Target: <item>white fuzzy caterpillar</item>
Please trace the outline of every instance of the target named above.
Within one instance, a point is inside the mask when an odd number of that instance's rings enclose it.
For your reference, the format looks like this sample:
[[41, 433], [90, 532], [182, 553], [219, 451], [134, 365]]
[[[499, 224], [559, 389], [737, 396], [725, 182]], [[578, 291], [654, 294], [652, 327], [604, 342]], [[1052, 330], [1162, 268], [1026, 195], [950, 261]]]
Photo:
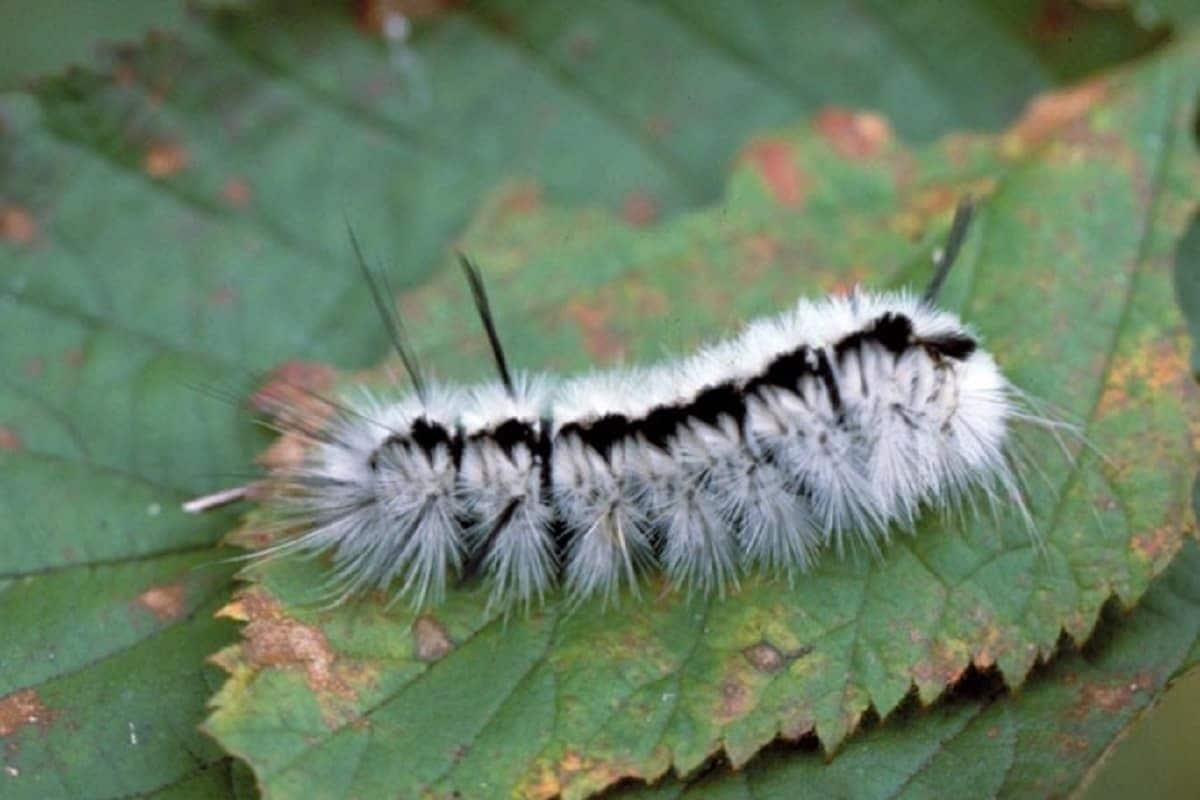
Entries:
[[397, 323], [376, 282], [370, 285], [416, 388], [413, 395], [393, 403], [363, 394], [338, 400], [328, 420], [298, 427], [310, 443], [303, 461], [274, 475], [274, 501], [288, 526], [302, 529], [266, 552], [326, 553], [332, 562], [331, 582], [340, 598], [370, 590], [388, 590], [418, 606], [439, 602], [451, 581], [481, 573], [490, 583], [493, 603], [533, 604], [560, 583], [573, 601], [635, 589], [645, 571], [661, 568], [676, 586], [722, 594], [746, 568], [793, 574], [805, 571], [823, 550], [861, 546], [877, 551], [893, 531], [912, 529], [922, 509], [954, 507], [981, 491], [993, 504], [1012, 502], [1025, 512], [1009, 452], [1010, 424], [1021, 416], [1017, 393], [963, 323], [931, 302], [964, 235], [970, 207], [963, 204], [927, 295], [861, 292], [800, 303], [782, 315], [753, 322], [738, 336], [678, 362], [557, 380], [541, 375], [510, 376], [476, 272], [464, 261], [502, 379], [463, 390], [427, 384], [404, 347]]

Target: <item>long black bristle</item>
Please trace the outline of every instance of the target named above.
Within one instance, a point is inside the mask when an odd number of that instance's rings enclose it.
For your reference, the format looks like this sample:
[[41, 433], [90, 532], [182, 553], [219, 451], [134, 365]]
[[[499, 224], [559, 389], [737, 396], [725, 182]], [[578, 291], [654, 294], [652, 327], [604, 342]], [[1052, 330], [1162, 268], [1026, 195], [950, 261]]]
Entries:
[[499, 375], [510, 397], [515, 397], [515, 389], [504, 352], [495, 327], [494, 319], [480, 273], [473, 263], [464, 255], [459, 253], [458, 258], [469, 285], [477, 310], [493, 353]]
[[425, 382], [416, 358], [406, 343], [406, 336], [401, 322], [392, 305], [394, 296], [391, 291], [386, 274], [381, 270], [372, 270], [365, 257], [358, 239], [352, 227], [347, 223], [347, 230], [359, 269], [368, 287], [380, 318], [422, 404], [426, 404], [428, 397]]
[[956, 260], [967, 233], [974, 211], [974, 200], [968, 195], [961, 199], [956, 209], [949, 234], [945, 243], [935, 259], [935, 272], [922, 298], [924, 303], [933, 304], [948, 274]]

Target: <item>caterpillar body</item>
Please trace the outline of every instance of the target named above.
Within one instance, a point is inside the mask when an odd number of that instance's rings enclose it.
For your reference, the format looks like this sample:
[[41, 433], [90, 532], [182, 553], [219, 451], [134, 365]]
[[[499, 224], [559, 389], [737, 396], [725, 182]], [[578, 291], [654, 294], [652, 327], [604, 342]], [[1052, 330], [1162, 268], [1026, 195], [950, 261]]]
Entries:
[[[784, 314], [750, 323], [741, 334], [678, 362], [609, 371], [565, 379], [509, 372], [478, 272], [462, 260], [496, 360], [500, 379], [462, 390], [426, 382], [406, 343], [390, 303], [353, 242], [380, 311], [413, 382], [410, 395], [388, 401], [366, 390], [331, 402], [327, 418], [289, 423], [309, 444], [303, 460], [274, 474], [269, 496], [286, 528], [300, 529], [263, 553], [327, 553], [331, 562], [330, 586], [338, 598], [384, 589], [419, 606], [440, 602], [451, 582], [480, 574], [491, 583], [491, 602], [505, 606], [537, 603], [559, 583], [572, 601], [636, 590], [643, 573], [658, 568], [679, 588], [723, 594], [746, 568], [793, 575], [804, 572], [824, 550], [879, 549], [894, 531], [911, 530], [924, 508], [953, 508], [981, 495], [995, 505], [1014, 503], [1025, 512], [1010, 446], [1010, 423], [1022, 417], [1020, 395], [960, 319], [932, 304], [965, 234], [972, 206], [962, 203], [927, 293], [861, 291], [798, 304]], [[192, 511], [232, 498], [224, 493], [192, 503]]]

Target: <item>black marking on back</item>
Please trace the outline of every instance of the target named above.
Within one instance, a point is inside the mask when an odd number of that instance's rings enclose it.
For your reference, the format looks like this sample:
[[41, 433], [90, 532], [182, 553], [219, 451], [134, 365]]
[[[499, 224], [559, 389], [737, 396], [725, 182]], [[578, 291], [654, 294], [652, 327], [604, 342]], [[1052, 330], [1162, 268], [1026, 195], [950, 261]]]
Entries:
[[872, 322], [866, 332], [866, 336], [879, 344], [886, 350], [894, 355], [900, 355], [912, 345], [912, 337], [913, 329], [911, 320], [905, 315], [887, 312]]
[[462, 440], [461, 433], [457, 430], [452, 433], [439, 423], [431, 421], [424, 417], [419, 417], [412, 424], [407, 432], [391, 434], [368, 455], [367, 464], [371, 471], [377, 471], [380, 453], [386, 449], [398, 447], [419, 449], [430, 459], [439, 446], [445, 446], [457, 471], [461, 460]]
[[951, 334], [921, 338], [917, 343], [928, 351], [936, 355], [960, 361], [967, 359], [977, 350], [977, 343], [971, 337], [961, 334]]
[[814, 351], [805, 344], [793, 350], [777, 356], [760, 375], [747, 382], [745, 389], [746, 393], [753, 392], [761, 386], [772, 386], [795, 391], [802, 377], [815, 374]]
[[454, 469], [456, 476], [461, 469], [463, 453], [466, 437], [465, 432], [461, 425], [456, 425], [451, 437], [450, 446], [451, 456]]
[[425, 417], [419, 417], [413, 423], [409, 430], [408, 437], [414, 444], [427, 454], [431, 454], [440, 446], [445, 445], [449, 450], [452, 439], [449, 431], [439, 423], [430, 421]]
[[912, 322], [906, 315], [891, 312], [885, 312], [861, 330], [845, 336], [832, 347], [839, 366], [851, 351], [858, 351], [868, 343], [876, 344], [897, 357], [902, 354], [914, 344]]
[[745, 412], [745, 397], [743, 391], [731, 381], [710, 387], [704, 390], [685, 406], [687, 416], [701, 421], [716, 428], [720, 417], [728, 416], [740, 424]]
[[470, 437], [474, 440], [490, 439], [510, 458], [518, 445], [523, 445], [531, 451], [535, 452], [538, 437], [533, 425], [525, 421], [514, 419], [508, 419], [493, 429], [476, 433]]
[[636, 427], [638, 433], [642, 435], [647, 442], [663, 451], [667, 451], [678, 429], [686, 419], [686, 406], [663, 405], [654, 408], [644, 417], [640, 420]]
[[607, 459], [613, 446], [628, 436], [632, 430], [629, 418], [622, 414], [609, 414], [588, 423], [570, 423], [563, 426], [559, 433], [560, 436], [575, 435], [585, 444]]
[[540, 420], [537, 443], [535, 453], [535, 457], [539, 465], [541, 486], [544, 496], [548, 498], [552, 497], [553, 487], [552, 464], [554, 442], [551, 433], [553, 429], [553, 420], [547, 417]]
[[843, 420], [844, 409], [838, 382], [825, 350], [817, 350], [817, 364], [816, 373], [823, 383], [827, 392], [832, 410], [837, 414], [839, 423]]
[[[819, 381], [840, 424], [846, 421], [838, 373], [846, 356], [871, 344], [899, 357], [914, 347], [923, 348], [931, 357], [966, 358], [973, 352], [977, 344], [966, 334], [947, 334], [921, 339], [914, 338], [912, 321], [904, 314], [888, 311], [828, 347], [815, 348], [804, 344], [773, 359], [759, 374], [740, 384], [732, 380], [707, 387], [688, 402], [656, 406], [639, 419], [615, 412], [587, 422], [568, 422], [552, 435], [553, 419], [542, 420], [539, 427], [517, 420], [507, 420], [491, 430], [474, 434], [471, 439], [489, 439], [508, 454], [519, 444], [527, 445], [540, 461], [541, 481], [548, 498], [552, 488], [552, 454], [558, 438], [573, 437], [608, 460], [615, 445], [634, 436], [640, 436], [648, 443], [667, 452], [681, 427], [695, 421], [716, 427], [726, 415], [740, 426], [746, 418], [747, 397], [763, 387], [776, 387], [803, 397], [802, 380], [807, 377]], [[444, 429], [421, 420], [414, 424], [412, 439], [417, 440], [417, 423], [427, 426], [417, 444], [429, 450], [443, 442]]]
[[[723, 415], [740, 424], [746, 415], [746, 398], [764, 386], [777, 387], [801, 395], [801, 380], [806, 377], [818, 379], [829, 398], [830, 405], [840, 421], [844, 419], [844, 406], [835, 366], [839, 369], [848, 354], [872, 343], [897, 357], [916, 345], [931, 353], [953, 358], [963, 358], [975, 349], [974, 340], [962, 335], [948, 335], [919, 341], [914, 339], [912, 322], [905, 314], [885, 312], [858, 331], [847, 335], [827, 349], [802, 345], [773, 359], [760, 374], [740, 385], [730, 381], [707, 387], [689, 402], [656, 406], [640, 419], [631, 419], [622, 414], [610, 414], [589, 422], [572, 422], [563, 426], [559, 435], [578, 435], [581, 441], [606, 457], [620, 440], [639, 434], [650, 444], [666, 451], [681, 427], [693, 419], [715, 427]], [[833, 364], [828, 352], [833, 352]]]

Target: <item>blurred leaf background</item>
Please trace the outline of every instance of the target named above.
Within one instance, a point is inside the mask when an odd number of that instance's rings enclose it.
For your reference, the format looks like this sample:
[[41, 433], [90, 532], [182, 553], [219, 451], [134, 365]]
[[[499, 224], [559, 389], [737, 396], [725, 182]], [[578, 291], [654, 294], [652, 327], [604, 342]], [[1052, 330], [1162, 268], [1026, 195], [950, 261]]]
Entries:
[[[977, 78], [950, 60], [938, 61], [934, 45], [910, 60], [935, 75], [957, 101], [932, 105], [926, 115], [915, 111], [893, 119], [901, 136], [920, 141], [960, 128], [996, 129], [1009, 122], [1031, 95], [1153, 50], [1169, 37], [1169, 26], [1197, 15], [1194, 5], [1186, 0], [1135, 3], [1126, 8], [1112, 3], [998, 1], [971, 4], [965, 13], [1008, 22], [1011, 39], [996, 51], [999, 58], [1036, 62], [1036, 68], [1013, 71], [1025, 78], [1003, 97], [984, 92], [973, 98], [969, 88]], [[18, 87], [22, 82], [76, 63], [89, 64], [97, 42], [135, 41], [150, 28], [172, 29], [181, 24], [185, 14], [182, 3], [127, 0], [121, 3], [74, 3], [63, 0], [33, 4], [0, 0], [0, 89]], [[1200, 728], [1200, 676], [1193, 672], [1168, 693], [1160, 704], [1137, 725], [1091, 782], [1087, 798], [1125, 797], [1132, 793], [1191, 798], [1200, 782], [1200, 763], [1192, 756]], [[664, 192], [656, 213], [672, 214], [712, 199], [718, 189], [728, 156], [741, 141], [741, 133], [733, 133], [710, 152], [711, 171], [700, 170], [686, 157], [678, 164], [678, 192]], [[1200, 264], [1200, 246], [1195, 227], [1181, 249], [1182, 258]], [[843, 87], [825, 97], [811, 98], [813, 106], [828, 101], [852, 106], [863, 101], [861, 97], [844, 96]], [[806, 111], [780, 108], [774, 122], [792, 121]], [[1185, 282], [1180, 286], [1183, 299], [1196, 302], [1195, 286]], [[233, 793], [245, 791], [244, 776], [233, 775]], [[213, 650], [229, 635], [213, 631]], [[197, 762], [215, 758], [214, 752], [198, 753]], [[912, 31], [886, 41], [911, 41]], [[193, 796], [202, 796], [209, 784], [198, 785]], [[783, 85], [792, 86], [787, 75], [774, 77]], [[523, 32], [536, 43], [537, 30]], [[762, 124], [772, 121], [766, 112]]]

